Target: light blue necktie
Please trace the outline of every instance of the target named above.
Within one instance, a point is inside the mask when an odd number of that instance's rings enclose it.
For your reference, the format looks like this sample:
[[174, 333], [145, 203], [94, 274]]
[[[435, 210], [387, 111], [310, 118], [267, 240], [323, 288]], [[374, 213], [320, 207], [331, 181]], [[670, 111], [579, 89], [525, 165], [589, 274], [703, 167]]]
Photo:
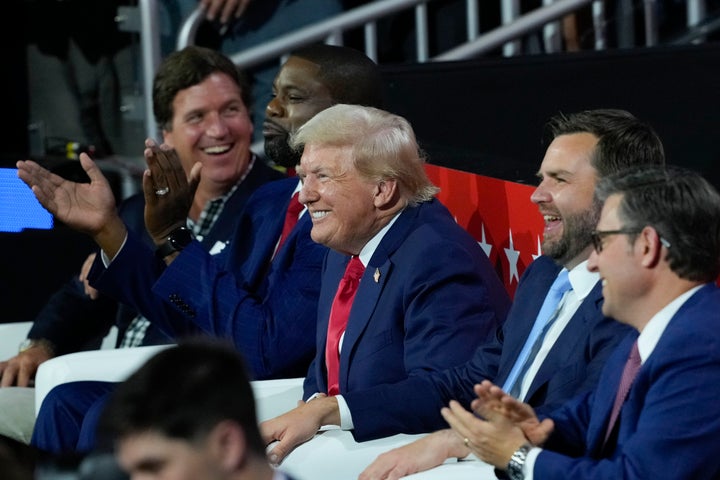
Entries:
[[517, 398], [520, 392], [524, 376], [534, 359], [541, 346], [545, 336], [550, 327], [557, 317], [559, 312], [559, 305], [565, 293], [572, 288], [569, 279], [567, 270], [563, 269], [552, 284], [529, 335], [503, 387], [504, 391]]

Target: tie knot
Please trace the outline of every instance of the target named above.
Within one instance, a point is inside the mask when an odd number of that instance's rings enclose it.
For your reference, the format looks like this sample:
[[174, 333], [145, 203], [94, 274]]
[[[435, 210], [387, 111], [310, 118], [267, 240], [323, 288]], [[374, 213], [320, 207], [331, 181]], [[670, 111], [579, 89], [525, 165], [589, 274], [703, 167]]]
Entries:
[[304, 205], [299, 201], [299, 192], [295, 192], [292, 197], [289, 204], [288, 209], [288, 213], [296, 216], [296, 218], [303, 209]]
[[358, 256], [352, 256], [347, 266], [345, 271], [344, 278], [348, 279], [359, 280], [362, 276], [365, 270], [365, 268], [360, 260]]
[[553, 283], [550, 289], [560, 295], [564, 294], [564, 293], [572, 288], [569, 279], [569, 274], [567, 270], [563, 269]]

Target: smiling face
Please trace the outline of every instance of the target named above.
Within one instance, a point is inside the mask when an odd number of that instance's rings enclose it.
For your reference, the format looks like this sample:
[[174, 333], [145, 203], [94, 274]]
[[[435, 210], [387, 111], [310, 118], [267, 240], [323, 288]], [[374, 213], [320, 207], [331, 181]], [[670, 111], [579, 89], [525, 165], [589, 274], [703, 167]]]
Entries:
[[317, 113], [333, 105], [333, 100], [330, 90], [320, 79], [320, 70], [318, 65], [299, 57], [291, 56], [282, 67], [273, 83], [273, 98], [267, 106], [266, 111], [266, 117], [263, 127], [266, 155], [277, 164], [292, 168], [299, 162], [299, 155], [288, 146], [288, 137]]
[[311, 235], [313, 240], [337, 251], [351, 255], [359, 253], [362, 248], [384, 225], [387, 221], [378, 209], [381, 198], [378, 185], [372, 181], [361, 177], [352, 164], [352, 147], [319, 146], [307, 144], [297, 172], [303, 183], [299, 198], [300, 202], [307, 205], [313, 224]]
[[201, 183], [214, 190], [227, 191], [229, 186], [234, 185], [247, 168], [250, 158], [250, 146], [253, 129], [248, 110], [242, 99], [239, 87], [229, 76], [223, 73], [214, 73], [198, 84], [178, 92], [172, 103], [173, 111], [172, 128], [163, 132], [164, 142], [176, 149], [186, 172], [198, 161], [203, 165]]
[[532, 202], [536, 204], [545, 221], [542, 247], [543, 253], [570, 269], [588, 258], [591, 250], [591, 232], [595, 229], [600, 207], [594, 199], [594, 190], [597, 179], [597, 172], [591, 164], [592, 154], [598, 139], [590, 133], [575, 133], [557, 136], [548, 148], [538, 173], [541, 182], [531, 196]]
[[[637, 235], [621, 234], [609, 234], [602, 237], [602, 249], [600, 253], [594, 251], [591, 255], [588, 262], [588, 270], [599, 272], [603, 288], [604, 301], [602, 309], [604, 315], [609, 316], [623, 323], [630, 324], [638, 328], [637, 322], [644, 317], [636, 313], [641, 310], [633, 306], [642, 304], [648, 284], [643, 276], [647, 269], [639, 268], [638, 263], [643, 253], [635, 250]], [[614, 231], [621, 230], [625, 227], [617, 212], [622, 199], [622, 194], [612, 194], [605, 202], [597, 227], [597, 231]]]

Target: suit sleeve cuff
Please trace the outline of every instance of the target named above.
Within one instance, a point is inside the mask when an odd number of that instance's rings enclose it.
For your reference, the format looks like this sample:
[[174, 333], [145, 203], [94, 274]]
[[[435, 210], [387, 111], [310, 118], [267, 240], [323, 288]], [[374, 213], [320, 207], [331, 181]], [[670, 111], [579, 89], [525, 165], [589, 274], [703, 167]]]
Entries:
[[353, 430], [354, 426], [352, 418], [351, 413], [347, 404], [342, 395], [337, 395], [336, 398], [340, 415], [340, 428], [343, 430]]
[[105, 252], [106, 251], [101, 250], [101, 259], [104, 266], [107, 269], [110, 264], [115, 257], [121, 252], [126, 243], [128, 238], [128, 234], [126, 233], [125, 237], [118, 251], [115, 256], [111, 260], [108, 256]]

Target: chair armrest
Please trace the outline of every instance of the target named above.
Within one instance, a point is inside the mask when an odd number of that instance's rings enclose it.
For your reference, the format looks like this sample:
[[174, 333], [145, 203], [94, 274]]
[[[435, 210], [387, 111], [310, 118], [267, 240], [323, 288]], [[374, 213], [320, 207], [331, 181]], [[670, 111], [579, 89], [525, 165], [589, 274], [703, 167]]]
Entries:
[[43, 362], [38, 369], [35, 381], [35, 413], [39, 412], [40, 406], [48, 392], [57, 385], [74, 381], [93, 380], [115, 382], [123, 381], [153, 355], [170, 345], [161, 345], [129, 348], [96, 350], [73, 353], [59, 356]]
[[0, 324], [0, 361], [4, 361], [16, 355], [17, 355], [20, 343], [27, 337], [27, 334], [32, 326], [32, 321], [27, 321], [25, 322], [18, 322], [4, 323]]
[[[4, 361], [18, 354], [18, 349], [22, 341], [26, 339], [29, 332], [33, 324], [32, 320], [31, 321], [18, 322], [0, 323], [0, 361]], [[113, 325], [103, 340], [100, 349], [110, 349], [115, 347], [118, 331], [117, 327]]]
[[[35, 383], [35, 410], [37, 414], [45, 397], [50, 390], [60, 384], [76, 381], [93, 380], [116, 382], [123, 381], [152, 356], [170, 345], [88, 351], [62, 355], [41, 363], [37, 373]], [[291, 410], [303, 396], [303, 378], [286, 379], [255, 381], [251, 382], [256, 401], [257, 415], [261, 422]]]
[[256, 402], [257, 413], [258, 421], [261, 422], [275, 417], [296, 407], [298, 400], [302, 400], [303, 390], [303, 384], [304, 378], [298, 378], [255, 381], [251, 382]]
[[[37, 372], [35, 383], [35, 410], [37, 414], [45, 397], [50, 390], [60, 384], [76, 381], [93, 380], [116, 382], [123, 381], [152, 356], [170, 345], [100, 350], [80, 352], [59, 356], [42, 363]], [[257, 403], [257, 414], [260, 421], [272, 418], [292, 409], [302, 397], [303, 387], [303, 378], [256, 381], [251, 382]]]

